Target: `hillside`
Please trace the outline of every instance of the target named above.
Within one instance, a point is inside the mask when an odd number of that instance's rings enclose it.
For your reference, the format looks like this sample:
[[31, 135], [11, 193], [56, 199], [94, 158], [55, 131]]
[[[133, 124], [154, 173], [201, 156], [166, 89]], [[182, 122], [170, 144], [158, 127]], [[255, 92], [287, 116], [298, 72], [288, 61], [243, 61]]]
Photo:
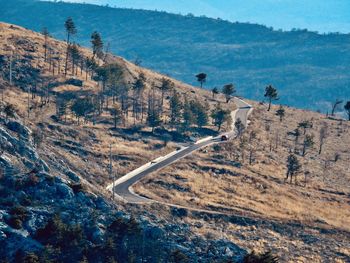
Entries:
[[91, 5], [43, 2], [28, 0], [17, 0], [9, 1], [1, 0], [0, 20], [16, 24], [39, 31], [46, 26], [52, 35], [61, 39], [65, 38], [63, 26], [65, 20], [68, 16], [72, 16], [78, 27], [77, 41], [85, 46], [90, 46], [89, 38], [92, 31], [97, 30], [102, 33], [105, 43], [110, 43], [110, 50], [130, 60], [141, 60], [144, 66], [171, 76], [187, 83], [197, 85], [194, 75], [200, 72], [205, 72], [209, 75], [205, 87], [210, 88], [233, 82], [236, 86], [240, 95], [257, 100], [263, 100], [263, 88], [270, 83], [280, 90], [280, 103], [301, 108], [319, 110], [325, 113], [330, 110], [330, 103], [338, 98], [346, 100], [350, 97], [348, 66], [350, 44], [350, 36], [338, 33], [323, 35], [303, 30], [284, 32], [258, 25], [241, 23], [234, 23], [202, 17], [182, 16], [159, 12], [101, 7]]
[[[199, 111], [198, 104], [210, 112], [219, 106], [228, 111], [234, 110], [233, 101], [226, 103], [224, 95], [218, 94], [214, 98], [211, 92], [191, 86], [138, 66], [122, 58], [109, 54], [96, 59], [95, 68], [86, 67], [85, 63], [73, 63], [73, 56], [69, 56], [66, 76], [65, 71], [66, 43], [51, 38], [47, 39], [47, 56], [45, 60], [45, 36], [15, 25], [0, 23], [1, 104], [0, 135], [1, 154], [0, 159], [1, 174], [0, 231], [0, 252], [11, 258], [18, 248], [27, 251], [40, 251], [54, 255], [49, 246], [43, 251], [41, 245], [51, 245], [67, 254], [72, 253], [77, 262], [84, 260], [83, 256], [96, 263], [96, 255], [104, 255], [106, 261], [110, 254], [120, 261], [148, 259], [152, 262], [201, 262], [241, 262], [243, 256], [252, 251], [262, 253], [270, 250], [284, 262], [321, 262], [326, 261], [347, 262], [350, 257], [348, 245], [350, 239], [348, 215], [349, 207], [349, 122], [328, 119], [325, 115], [286, 107], [285, 119], [281, 123], [275, 113], [277, 106], [267, 113], [265, 105], [251, 101], [255, 109], [248, 130], [242, 135], [245, 139], [255, 130], [257, 138], [250, 144], [242, 139], [207, 148], [146, 178], [135, 186], [136, 192], [159, 201], [151, 204], [136, 205], [114, 200], [105, 188], [111, 181], [109, 162], [111, 157], [113, 164], [113, 177], [119, 177], [147, 162], [190, 143], [197, 138], [219, 134], [210, 115], [203, 128], [192, 122], [186, 127], [185, 108]], [[304, 167], [296, 185], [285, 182], [285, 158], [295, 147], [293, 136], [285, 137], [303, 120], [312, 120], [313, 128], [307, 130], [307, 134], [315, 134], [315, 144], [304, 157], [300, 157], [304, 135], [300, 135], [295, 153]], [[180, 124], [171, 124], [171, 103], [177, 93], [183, 106], [177, 117], [181, 117]], [[324, 123], [328, 124], [328, 134], [322, 154], [317, 154], [319, 129]], [[78, 47], [80, 61], [86, 61], [93, 56], [91, 50]], [[69, 240], [49, 238], [39, 230], [47, 225], [53, 236], [68, 235]], [[149, 120], [153, 111], [159, 111], [161, 122], [152, 127]], [[163, 96], [163, 107], [161, 86], [165, 79], [174, 85]], [[82, 101], [90, 107], [81, 114], [72, 106]], [[121, 112], [115, 124], [113, 113], [119, 105]], [[249, 166], [248, 155], [253, 147], [253, 162]], [[12, 86], [9, 79], [12, 53]], [[231, 124], [228, 120], [223, 126], [223, 131]], [[8, 105], [16, 109], [9, 115]], [[73, 262], [65, 257], [62, 262]], [[137, 88], [143, 83], [141, 93]], [[75, 252], [69, 249], [79, 247]]]
[[[251, 249], [263, 251], [272, 247], [278, 247], [278, 254], [284, 262], [347, 262], [350, 258], [349, 242], [350, 180], [349, 162], [350, 126], [348, 122], [327, 119], [324, 115], [292, 108], [285, 108], [286, 113], [282, 123], [275, 114], [279, 107], [273, 107], [269, 113], [266, 106], [252, 101], [254, 109], [251, 119], [251, 123], [242, 138], [228, 143], [207, 148], [167, 168], [144, 179], [135, 186], [134, 190], [141, 195], [165, 203], [237, 216], [243, 216], [246, 220], [239, 224], [235, 219], [222, 217], [216, 221], [223, 230], [222, 235], [237, 244], [245, 244]], [[311, 121], [314, 127], [307, 129], [306, 134], [313, 134], [315, 144], [302, 156], [303, 141], [305, 136], [302, 131], [297, 146], [292, 132], [305, 120]], [[286, 164], [288, 155], [294, 150], [303, 167], [296, 180], [286, 180]], [[199, 234], [212, 228], [203, 220], [196, 218], [195, 222], [203, 227], [193, 227]], [[321, 154], [318, 153], [320, 145], [320, 129], [327, 126], [327, 135]], [[335, 159], [338, 154], [339, 160]]]
[[[182, 135], [170, 129], [166, 122], [152, 132], [146, 121], [146, 116], [142, 121], [140, 109], [144, 109], [148, 99], [156, 100], [159, 107], [159, 81], [169, 80], [173, 84], [171, 92], [175, 92], [191, 101], [208, 101], [208, 107], [216, 103], [211, 94], [137, 66], [121, 58], [110, 55], [104, 56], [105, 62], [96, 58], [97, 67], [93, 70], [79, 64], [73, 65], [73, 57], [69, 55], [67, 71], [65, 76], [65, 60], [66, 44], [56, 40], [14, 25], [0, 23], [1, 100], [0, 105], [0, 187], [1, 191], [0, 214], [0, 255], [11, 262], [27, 262], [28, 258], [53, 259], [62, 262], [79, 262], [85, 258], [92, 262], [114, 262], [109, 260], [117, 259], [123, 262], [133, 259], [150, 258], [154, 261], [177, 262], [177, 257], [189, 259], [201, 258], [204, 262], [220, 258], [239, 258], [247, 252], [230, 242], [217, 240], [205, 241], [199, 234], [188, 235], [187, 225], [169, 221], [157, 222], [149, 211], [136, 209], [131, 205], [113, 201], [110, 193], [103, 189], [112, 179], [109, 172], [109, 157], [113, 163], [113, 177], [118, 177], [154, 158], [170, 151], [189, 141], [189, 136], [202, 136], [208, 133], [216, 133], [212, 125], [199, 129], [192, 127], [187, 135]], [[113, 87], [119, 87], [120, 94], [112, 96], [110, 82], [103, 88], [103, 82], [96, 78], [98, 72], [104, 69], [104, 65], [114, 71]], [[126, 105], [114, 129], [114, 118], [111, 112], [123, 99]], [[143, 93], [137, 100], [130, 86], [142, 77]], [[72, 106], [78, 102], [88, 103], [90, 108], [81, 116]], [[78, 47], [80, 58], [91, 58], [94, 54], [89, 50]], [[168, 115], [168, 95], [164, 98], [163, 119]], [[176, 245], [187, 233], [187, 244], [178, 249]], [[221, 254], [223, 244], [230, 249], [231, 254]], [[205, 251], [208, 245], [213, 246], [213, 253], [207, 256]], [[132, 115], [131, 103], [137, 107]], [[143, 246], [145, 250], [135, 250], [136, 246]], [[12, 86], [10, 75], [12, 63]], [[47, 52], [45, 60], [45, 45]]]

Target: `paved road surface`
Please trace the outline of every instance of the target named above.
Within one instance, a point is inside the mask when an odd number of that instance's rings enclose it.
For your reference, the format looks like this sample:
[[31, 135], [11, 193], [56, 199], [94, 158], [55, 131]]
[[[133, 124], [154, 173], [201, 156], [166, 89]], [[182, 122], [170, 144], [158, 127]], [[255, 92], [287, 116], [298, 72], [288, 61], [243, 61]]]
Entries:
[[237, 119], [241, 119], [242, 123], [246, 126], [248, 125], [248, 116], [252, 110], [252, 106], [240, 99], [234, 97], [234, 101], [238, 109], [232, 112], [233, 124], [232, 131], [224, 133], [216, 137], [208, 138], [207, 140], [199, 141], [187, 147], [181, 149], [168, 155], [163, 158], [159, 158], [132, 172], [120, 178], [106, 188], [111, 191], [114, 189], [115, 194], [126, 201], [132, 203], [141, 203], [152, 202], [152, 200], [142, 197], [134, 193], [131, 188], [133, 184], [140, 180], [149, 174], [156, 171], [168, 166], [173, 163], [177, 161], [198, 150], [208, 146], [212, 144], [222, 143], [221, 139], [222, 135], [227, 135], [230, 139], [234, 139], [236, 136], [236, 132], [234, 128], [234, 124]]

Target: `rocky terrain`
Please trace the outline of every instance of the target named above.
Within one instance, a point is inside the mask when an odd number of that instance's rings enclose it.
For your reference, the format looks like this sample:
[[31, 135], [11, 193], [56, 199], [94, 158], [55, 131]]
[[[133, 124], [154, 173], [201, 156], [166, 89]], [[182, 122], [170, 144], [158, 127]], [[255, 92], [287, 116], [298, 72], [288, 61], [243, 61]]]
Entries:
[[[104, 190], [112, 180], [157, 157], [180, 147], [199, 137], [217, 134], [217, 128], [210, 122], [204, 127], [190, 127], [182, 134], [170, 126], [169, 114], [170, 94], [164, 96], [164, 119], [162, 124], [152, 129], [141, 116], [137, 119], [130, 107], [115, 128], [111, 108], [116, 104], [113, 95], [104, 93], [104, 83], [97, 73], [85, 66], [73, 66], [70, 58], [67, 75], [64, 71], [66, 44], [14, 25], [0, 23], [1, 107], [0, 130], [1, 157], [0, 196], [0, 253], [6, 262], [56, 262], [121, 262], [240, 262], [247, 253], [272, 251], [284, 262], [347, 262], [350, 258], [348, 221], [349, 201], [349, 125], [346, 121], [332, 120], [321, 114], [287, 108], [283, 123], [275, 116], [276, 106], [268, 113], [265, 105], [253, 102], [255, 109], [251, 124], [242, 139], [206, 149], [147, 178], [135, 187], [136, 192], [159, 201], [153, 204], [139, 205], [126, 204], [119, 200], [112, 200], [111, 194]], [[144, 97], [140, 99], [141, 109], [153, 92], [160, 98], [162, 94], [158, 87], [164, 78], [172, 81], [174, 90], [189, 100], [201, 102], [211, 109], [219, 105], [230, 110], [235, 109], [232, 102], [226, 103], [222, 93], [214, 96], [210, 92], [190, 86], [135, 65], [119, 57], [108, 55], [97, 59], [97, 65], [112, 64], [119, 74], [115, 87], [125, 87], [141, 78], [145, 78]], [[318, 149], [318, 134], [324, 122], [328, 124], [328, 134], [322, 154], [318, 154], [316, 149], [309, 149], [305, 157], [300, 156], [304, 134], [300, 135], [296, 150], [294, 136], [289, 134], [304, 120], [312, 120], [313, 128], [306, 129], [308, 134], [313, 132]], [[100, 115], [88, 114], [80, 116], [73, 112], [73, 103], [81, 98], [94, 98], [105, 95]], [[304, 176], [299, 175], [297, 185], [285, 182], [285, 158], [294, 150], [302, 162]], [[93, 57], [91, 50], [78, 47], [81, 57]], [[125, 96], [133, 104], [135, 95], [131, 87]], [[257, 133], [253, 142], [245, 142], [253, 130]], [[63, 115], [61, 100], [69, 98]], [[252, 146], [255, 150], [250, 165], [249, 158]], [[113, 166], [111, 175], [109, 163], [111, 158]], [[12, 61], [12, 82], [9, 76]], [[45, 58], [45, 46], [49, 47]]]

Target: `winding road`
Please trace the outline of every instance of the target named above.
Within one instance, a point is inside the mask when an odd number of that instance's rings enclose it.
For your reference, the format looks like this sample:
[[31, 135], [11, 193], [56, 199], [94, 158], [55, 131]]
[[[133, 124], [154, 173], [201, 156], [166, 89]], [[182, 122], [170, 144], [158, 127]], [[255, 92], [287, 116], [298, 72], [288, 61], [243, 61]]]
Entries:
[[230, 132], [223, 133], [216, 137], [209, 137], [198, 141], [190, 146], [184, 147], [165, 156], [156, 159], [142, 166], [109, 184], [106, 189], [110, 191], [114, 191], [115, 194], [127, 202], [132, 203], [144, 203], [153, 202], [153, 200], [140, 196], [133, 192], [132, 185], [146, 176], [171, 164], [198, 150], [213, 144], [224, 143], [221, 139], [224, 134], [230, 139], [234, 139], [237, 136], [234, 124], [236, 120], [240, 119], [246, 128], [248, 124], [248, 118], [253, 109], [252, 106], [241, 99], [234, 97], [233, 99], [237, 107], [237, 109], [231, 113], [233, 122], [232, 129]]

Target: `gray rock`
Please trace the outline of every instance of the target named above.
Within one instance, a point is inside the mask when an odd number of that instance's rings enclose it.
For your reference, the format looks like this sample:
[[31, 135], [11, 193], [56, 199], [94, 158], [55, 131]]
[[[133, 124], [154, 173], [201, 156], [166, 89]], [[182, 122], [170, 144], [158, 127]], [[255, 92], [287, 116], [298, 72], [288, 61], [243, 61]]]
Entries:
[[69, 178], [70, 179], [75, 182], [80, 182], [80, 179], [78, 175], [72, 171], [71, 170], [67, 170], [65, 173]]
[[70, 199], [74, 197], [74, 195], [73, 191], [68, 185], [61, 183], [60, 183], [56, 185], [56, 191], [59, 196], [66, 199]]
[[111, 209], [110, 205], [108, 205], [108, 204], [102, 197], [98, 197], [96, 201], [95, 200], [96, 208], [103, 211], [106, 211]]
[[10, 130], [15, 132], [17, 133], [22, 137], [27, 140], [29, 140], [29, 139], [31, 132], [28, 128], [19, 122], [17, 121], [8, 121], [6, 125]]
[[104, 241], [105, 229], [104, 225], [98, 224], [99, 225], [95, 227], [92, 232], [92, 239], [94, 242], [101, 243]]

